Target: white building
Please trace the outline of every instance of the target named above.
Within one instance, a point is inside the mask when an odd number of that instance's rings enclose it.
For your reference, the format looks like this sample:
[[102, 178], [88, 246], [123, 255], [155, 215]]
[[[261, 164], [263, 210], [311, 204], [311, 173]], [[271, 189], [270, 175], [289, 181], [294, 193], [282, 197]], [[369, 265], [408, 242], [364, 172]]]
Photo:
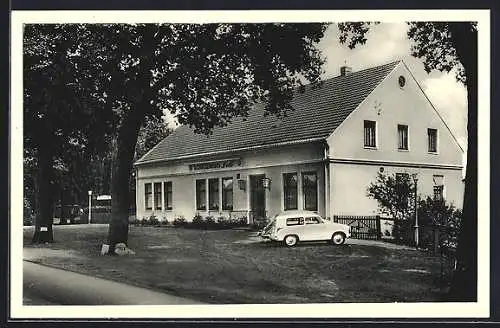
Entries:
[[184, 216], [189, 222], [195, 214], [218, 216], [247, 216], [249, 222], [256, 216], [270, 216], [282, 211], [297, 209], [313, 210], [325, 217], [336, 215], [374, 215], [378, 212], [376, 201], [366, 196], [366, 189], [380, 171], [387, 173], [418, 173], [420, 194], [441, 196], [461, 209], [463, 196], [462, 169], [462, 149], [403, 61], [398, 61], [356, 72], [350, 72], [350, 68], [342, 67], [340, 76], [327, 80], [318, 88], [306, 87], [306, 91], [295, 96], [292, 103], [295, 110], [281, 120], [270, 116], [264, 117], [264, 105], [257, 105], [251, 110], [247, 119], [236, 119], [226, 128], [216, 128], [212, 136], [196, 135], [188, 126], [181, 126], [135, 163], [137, 170], [136, 202], [138, 219], [155, 214], [160, 220]]

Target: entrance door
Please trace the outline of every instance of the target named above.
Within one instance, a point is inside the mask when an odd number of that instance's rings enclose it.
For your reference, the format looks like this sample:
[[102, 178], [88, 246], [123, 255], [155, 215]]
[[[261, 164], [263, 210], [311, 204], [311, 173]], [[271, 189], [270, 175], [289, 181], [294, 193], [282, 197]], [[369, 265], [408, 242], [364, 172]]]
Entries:
[[250, 204], [251, 216], [252, 218], [251, 223], [257, 220], [265, 218], [266, 214], [266, 204], [265, 189], [263, 185], [263, 180], [265, 177], [264, 173], [261, 175], [250, 175]]

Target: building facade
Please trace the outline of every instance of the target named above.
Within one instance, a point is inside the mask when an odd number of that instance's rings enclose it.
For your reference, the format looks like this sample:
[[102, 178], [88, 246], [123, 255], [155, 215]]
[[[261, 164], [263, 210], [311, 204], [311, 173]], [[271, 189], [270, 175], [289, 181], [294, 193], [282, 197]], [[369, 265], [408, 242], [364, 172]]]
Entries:
[[343, 69], [341, 75], [326, 81], [320, 88], [307, 87], [304, 93], [298, 93], [291, 102], [295, 110], [283, 119], [264, 117], [262, 104], [254, 107], [246, 120], [238, 119], [225, 128], [217, 128], [211, 136], [195, 135], [189, 127], [181, 126], [136, 162], [136, 199], [138, 219], [154, 215], [159, 219], [172, 220], [181, 216], [190, 221], [195, 215], [216, 216], [247, 217], [249, 224], [257, 217], [269, 217], [283, 211], [299, 209], [312, 210], [325, 217], [336, 215], [374, 215], [378, 213], [377, 202], [366, 195], [367, 186], [375, 180], [379, 172], [390, 174], [418, 174], [418, 194], [444, 198], [461, 209], [463, 196], [462, 169], [463, 151], [447, 126], [426, 96], [404, 62], [398, 61], [357, 72]]

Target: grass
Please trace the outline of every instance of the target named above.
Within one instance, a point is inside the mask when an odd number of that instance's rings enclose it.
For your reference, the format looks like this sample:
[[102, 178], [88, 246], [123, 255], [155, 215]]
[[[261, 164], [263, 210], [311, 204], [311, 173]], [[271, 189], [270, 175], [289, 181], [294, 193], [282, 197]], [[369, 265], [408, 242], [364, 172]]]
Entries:
[[32, 253], [31, 260], [46, 265], [148, 288], [209, 303], [224, 304], [233, 303], [313, 303], [346, 302], [430, 302], [440, 301], [440, 258], [416, 250], [393, 247], [383, 247], [378, 243], [358, 243], [352, 240], [341, 246], [333, 246], [325, 243], [309, 244], [288, 248], [267, 242], [261, 242], [248, 231], [238, 230], [204, 231], [177, 228], [129, 227], [129, 246], [137, 255], [122, 257], [100, 256], [101, 245], [106, 239], [107, 225], [54, 226], [55, 243], [41, 246], [30, 245], [33, 229], [24, 229], [24, 241], [26, 250]]

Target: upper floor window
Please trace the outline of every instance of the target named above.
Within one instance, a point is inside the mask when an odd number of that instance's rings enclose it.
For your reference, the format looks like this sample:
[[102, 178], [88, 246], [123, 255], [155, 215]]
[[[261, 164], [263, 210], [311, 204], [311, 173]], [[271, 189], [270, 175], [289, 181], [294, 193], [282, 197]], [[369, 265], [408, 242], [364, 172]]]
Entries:
[[438, 134], [437, 129], [428, 128], [427, 132], [428, 136], [428, 152], [435, 153], [437, 152], [438, 136]]
[[409, 126], [405, 125], [398, 124], [398, 149], [401, 150], [408, 150], [408, 127]]
[[364, 123], [364, 146], [367, 147], [376, 147], [376, 122], [374, 121], [365, 120]]

